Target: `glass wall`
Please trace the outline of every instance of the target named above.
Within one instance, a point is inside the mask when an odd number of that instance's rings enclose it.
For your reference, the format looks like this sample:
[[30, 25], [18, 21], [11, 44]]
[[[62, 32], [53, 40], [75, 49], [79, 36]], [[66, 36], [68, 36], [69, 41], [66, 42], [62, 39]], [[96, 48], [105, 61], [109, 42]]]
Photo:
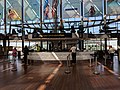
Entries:
[[67, 19], [72, 18], [80, 18], [80, 4], [81, 6], [80, 2], [81, 4], [80, 0], [63, 0], [63, 5], [62, 12], [64, 20], [66, 17]]
[[119, 11], [120, 5], [120, 0], [107, 0], [107, 14], [111, 15], [115, 15], [120, 14], [120, 9]]
[[[57, 9], [57, 15], [58, 23], [60, 20], [60, 0], [42, 0], [42, 14], [40, 14], [40, 0], [23, 0], [24, 2], [24, 10], [23, 14], [24, 18], [24, 23], [32, 23], [28, 26], [33, 28], [37, 27], [40, 28], [40, 15], [42, 15], [43, 21], [44, 22], [48, 23], [50, 22], [54, 22], [54, 14]], [[79, 22], [79, 23], [72, 22], [74, 23], [65, 23], [68, 21], [81, 21], [81, 2], [82, 0], [62, 0], [62, 14], [63, 24], [65, 28], [69, 28], [73, 25], [77, 26], [82, 23]], [[84, 20], [90, 20], [88, 21], [96, 20], [100, 20], [103, 18], [104, 4], [104, 0], [83, 0], [84, 7], [83, 14], [84, 12]], [[15, 22], [17, 25], [21, 20], [22, 12], [21, 7], [22, 9], [22, 0], [6, 0], [7, 8], [6, 6], [7, 21], [8, 25], [10, 21], [13, 22]], [[118, 0], [107, 0], [107, 14], [109, 15], [116, 15], [120, 14], [120, 11], [118, 10], [120, 6], [120, 1]], [[0, 26], [1, 24], [0, 28], [1, 28], [0, 32], [3, 33], [4, 25], [3, 27], [4, 20], [3, 22], [4, 14], [4, 0], [0, 0]], [[95, 33], [99, 33], [99, 27], [96, 26], [95, 28], [90, 27], [92, 28], [87, 28], [86, 33], [88, 29], [89, 29], [89, 32]], [[53, 29], [54, 25], [55, 24], [50, 24], [46, 26], [51, 29]], [[88, 22], [90, 23], [88, 24], [85, 22], [84, 21], [84, 26], [89, 25], [91, 25], [95, 22]], [[113, 16], [109, 16], [110, 19], [114, 17], [114, 19], [117, 18]], [[46, 28], [45, 25], [42, 25], [42, 28]], [[10, 28], [19, 28], [17, 27], [13, 27], [13, 26]], [[46, 32], [50, 32], [50, 30], [48, 29], [49, 31], [43, 31]], [[96, 24], [101, 22], [98, 22], [100, 21], [94, 23]], [[56, 7], [56, 10], [54, 10], [54, 7]], [[33, 25], [34, 23], [39, 23], [34, 25]], [[30, 29], [28, 28], [26, 29], [30, 31]], [[9, 30], [9, 27], [6, 29]], [[58, 26], [60, 25], [59, 23]], [[118, 23], [117, 25], [119, 26]], [[70, 31], [65, 31], [68, 32]], [[26, 27], [28, 27], [27, 25]]]
[[[60, 11], [60, 0], [42, 0], [42, 8], [40, 11], [40, 0], [23, 0], [25, 5], [22, 5], [22, 0], [10, 0], [6, 0], [6, 12], [7, 18], [6, 16], [7, 24], [7, 33], [12, 33], [12, 29], [16, 29], [15, 30], [18, 34], [18, 36], [22, 36], [22, 32], [18, 32], [21, 30], [22, 8], [24, 6], [23, 17], [24, 15], [24, 27], [25, 33], [27, 36], [28, 32], [32, 33], [36, 27], [37, 28], [40, 30], [41, 26], [40, 18], [42, 15], [42, 29], [43, 33], [50, 33], [54, 28], [55, 27], [53, 23], [54, 23], [55, 19], [55, 12], [57, 12], [57, 22], [60, 22], [60, 13], [62, 13], [62, 17], [63, 23], [65, 30], [63, 30], [67, 33], [69, 33], [71, 32], [69, 28], [73, 25], [74, 25], [76, 29], [80, 24], [81, 26], [81, 2], [82, 0], [62, 0], [62, 11]], [[98, 34], [100, 33], [99, 30], [102, 29], [103, 29], [103, 25], [98, 25], [96, 24], [105, 23], [100, 21], [101, 20], [103, 19], [104, 4], [104, 0], [83, 0], [83, 1], [83, 21], [87, 20], [83, 24], [84, 27], [88, 27], [88, 28], [84, 28], [85, 32], [86, 33]], [[120, 5], [120, 0], [106, 0], [107, 4], [107, 19], [115, 19], [119, 17], [120, 11], [119, 9]], [[4, 33], [4, 0], [0, 0], [0, 33]], [[114, 30], [119, 30], [120, 28], [120, 23], [118, 22], [116, 23], [112, 23], [108, 25], [111, 27], [118, 27]], [[60, 23], [57, 23], [57, 29], [59, 29]], [[12, 24], [11, 29], [10, 28], [10, 24]], [[94, 23], [94, 20], [99, 20], [99, 21], [95, 21]], [[42, 10], [42, 13], [39, 12]], [[93, 24], [93, 27], [89, 27], [90, 26], [92, 26]], [[97, 26], [94, 27], [94, 25], [97, 25]], [[77, 31], [78, 29], [77, 28], [76, 30]], [[112, 33], [114, 33], [113, 31]], [[46, 46], [45, 47], [46, 49]]]
[[103, 0], [83, 0], [84, 2], [84, 15], [85, 17], [89, 17], [102, 16], [103, 14], [103, 6], [104, 8], [103, 4]]

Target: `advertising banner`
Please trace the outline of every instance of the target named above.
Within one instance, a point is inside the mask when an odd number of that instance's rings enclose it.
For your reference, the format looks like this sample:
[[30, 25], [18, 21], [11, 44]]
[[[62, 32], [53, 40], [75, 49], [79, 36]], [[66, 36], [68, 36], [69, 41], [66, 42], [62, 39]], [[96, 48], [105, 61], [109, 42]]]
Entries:
[[[59, 0], [44, 0], [43, 12], [44, 14], [43, 15], [43, 19], [54, 19], [55, 18], [55, 14], [57, 14], [57, 17], [59, 17], [59, 12], [60, 14], [59, 10], [60, 8], [58, 6]], [[57, 12], [58, 13], [56, 13], [56, 12]]]
[[7, 0], [6, 5], [7, 3], [7, 19], [8, 21], [17, 20], [21, 20], [21, 11], [22, 13], [21, 8], [21, 0]]

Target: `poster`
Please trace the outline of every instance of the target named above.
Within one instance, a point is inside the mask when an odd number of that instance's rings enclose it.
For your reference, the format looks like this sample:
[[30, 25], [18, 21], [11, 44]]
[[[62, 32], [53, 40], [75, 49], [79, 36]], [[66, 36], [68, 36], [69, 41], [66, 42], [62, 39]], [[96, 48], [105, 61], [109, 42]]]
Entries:
[[[60, 14], [59, 9], [61, 7], [58, 7], [59, 0], [44, 0], [44, 4], [43, 11], [44, 14], [43, 15], [44, 19], [54, 19], [55, 17], [55, 16], [59, 17], [59, 12]], [[56, 15], [56, 14], [57, 14], [58, 15]]]
[[21, 0], [7, 0], [6, 4], [7, 8], [6, 12], [7, 14], [7, 19], [8, 21], [17, 20], [21, 20], [21, 15], [22, 17], [21, 12]]
[[18, 14], [14, 9], [9, 9], [8, 12], [8, 19], [11, 20], [21, 20], [21, 18]]

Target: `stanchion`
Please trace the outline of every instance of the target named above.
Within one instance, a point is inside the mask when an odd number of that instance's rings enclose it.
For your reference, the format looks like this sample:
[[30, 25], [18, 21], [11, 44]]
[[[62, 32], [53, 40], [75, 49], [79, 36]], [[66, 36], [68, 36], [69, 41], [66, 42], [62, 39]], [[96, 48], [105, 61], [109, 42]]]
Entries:
[[89, 67], [92, 67], [92, 62], [90, 57], [89, 61], [90, 61]]
[[93, 57], [94, 56], [90, 55], [89, 63], [89, 67], [93, 67], [92, 62]]
[[89, 67], [92, 67], [91, 58], [90, 59], [90, 63]]
[[107, 55], [105, 53], [105, 64], [106, 66], [106, 61]]
[[[68, 64], [68, 68], [69, 67], [71, 67], [70, 55], [70, 53], [67, 57]], [[69, 68], [69, 69], [70, 69], [71, 68]]]
[[65, 72], [66, 74], [70, 74], [71, 73], [70, 68], [70, 53], [67, 57], [67, 67]]
[[99, 75], [101, 73], [98, 72], [97, 65], [97, 55], [95, 58], [95, 65], [94, 72], [92, 72], [96, 75]]

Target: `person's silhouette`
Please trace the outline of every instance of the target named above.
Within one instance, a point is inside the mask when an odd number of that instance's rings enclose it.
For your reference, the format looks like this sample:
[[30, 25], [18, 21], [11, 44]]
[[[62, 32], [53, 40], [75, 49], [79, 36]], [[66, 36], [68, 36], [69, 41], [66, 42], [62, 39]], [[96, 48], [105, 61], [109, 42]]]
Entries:
[[95, 10], [93, 6], [91, 6], [89, 12], [90, 16], [96, 15], [95, 14]]

